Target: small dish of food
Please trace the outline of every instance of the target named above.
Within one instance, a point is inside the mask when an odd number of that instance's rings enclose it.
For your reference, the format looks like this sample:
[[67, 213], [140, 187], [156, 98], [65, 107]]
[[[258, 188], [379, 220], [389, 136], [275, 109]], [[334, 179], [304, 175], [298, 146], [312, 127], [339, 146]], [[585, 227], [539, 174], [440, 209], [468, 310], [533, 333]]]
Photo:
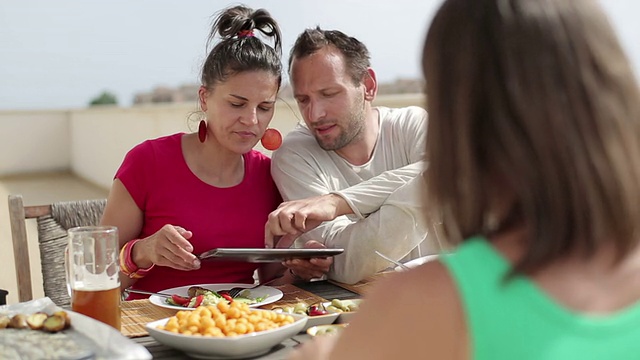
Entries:
[[358, 310], [363, 300], [359, 299], [340, 300], [334, 299], [326, 306], [327, 310], [333, 312], [340, 314], [336, 320], [336, 324], [342, 324], [349, 323], [354, 315]]
[[319, 325], [329, 325], [335, 322], [340, 323], [348, 323], [353, 315], [358, 309], [361, 302], [361, 299], [345, 300], [334, 299], [327, 302], [320, 302], [309, 305], [303, 302], [281, 307], [275, 307], [271, 309], [277, 312], [291, 314], [298, 314], [308, 316], [308, 320], [304, 330]]
[[292, 305], [281, 307], [272, 308], [273, 311], [280, 313], [305, 315], [308, 317], [306, 325], [302, 330], [303, 331], [311, 327], [318, 325], [326, 325], [334, 323], [341, 313], [337, 312], [331, 312], [326, 309], [325, 305], [330, 303], [319, 303], [308, 305], [300, 301], [299, 303]]
[[311, 336], [324, 336], [337, 335], [349, 325], [347, 324], [331, 324], [327, 325], [320, 325], [311, 327], [306, 330], [307, 334]]

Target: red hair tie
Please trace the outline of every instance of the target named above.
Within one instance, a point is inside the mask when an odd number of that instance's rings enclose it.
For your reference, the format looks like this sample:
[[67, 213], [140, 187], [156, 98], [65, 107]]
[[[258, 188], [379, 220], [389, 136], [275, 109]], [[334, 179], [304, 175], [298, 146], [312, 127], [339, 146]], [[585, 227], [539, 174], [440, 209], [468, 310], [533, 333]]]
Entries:
[[254, 37], [254, 33], [253, 30], [243, 30], [239, 32], [238, 32], [237, 36], [238, 38], [249, 37]]

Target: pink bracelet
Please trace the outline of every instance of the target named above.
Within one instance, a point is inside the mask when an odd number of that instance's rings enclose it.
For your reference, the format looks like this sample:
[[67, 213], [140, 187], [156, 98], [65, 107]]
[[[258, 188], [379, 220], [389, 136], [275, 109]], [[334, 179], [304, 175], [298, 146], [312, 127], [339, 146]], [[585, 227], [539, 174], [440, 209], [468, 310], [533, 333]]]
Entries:
[[135, 239], [126, 243], [121, 250], [119, 259], [120, 264], [121, 272], [130, 278], [134, 279], [138, 279], [144, 277], [148, 272], [152, 270], [155, 264], [153, 264], [147, 268], [139, 268], [135, 263], [132, 258], [132, 251], [134, 244], [142, 239]]

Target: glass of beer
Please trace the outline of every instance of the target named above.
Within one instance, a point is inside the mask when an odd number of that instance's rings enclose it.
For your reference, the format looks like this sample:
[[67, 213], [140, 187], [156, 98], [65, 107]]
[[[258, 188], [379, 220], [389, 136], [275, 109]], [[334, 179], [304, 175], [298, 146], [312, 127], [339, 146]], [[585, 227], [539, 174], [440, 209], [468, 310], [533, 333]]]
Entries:
[[118, 228], [111, 226], [87, 226], [68, 229], [68, 237], [69, 243], [68, 247], [67, 268], [68, 284], [71, 291], [72, 310], [83, 314], [107, 324], [119, 330], [121, 325], [120, 303], [119, 258]]

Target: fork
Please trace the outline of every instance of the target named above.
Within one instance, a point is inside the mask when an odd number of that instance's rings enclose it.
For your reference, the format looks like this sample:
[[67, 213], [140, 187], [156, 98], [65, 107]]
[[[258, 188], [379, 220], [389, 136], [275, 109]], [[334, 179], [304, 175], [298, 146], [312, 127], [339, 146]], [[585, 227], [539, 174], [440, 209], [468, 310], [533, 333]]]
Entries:
[[273, 282], [279, 279], [284, 275], [280, 275], [270, 280], [263, 283], [259, 283], [251, 287], [234, 287], [228, 290], [220, 290], [217, 292], [225, 292], [232, 298], [236, 298], [242, 291], [255, 289], [259, 287], [264, 286]]
[[135, 293], [147, 295], [154, 295], [162, 297], [172, 297], [172, 294], [163, 293], [155, 292], [150, 292], [141, 290], [133, 289], [126, 289], [125, 291], [124, 289], [125, 297], [129, 295], [125, 293]]
[[251, 290], [259, 287], [263, 285], [259, 283], [251, 287], [246, 288], [244, 287], [234, 287], [228, 290], [222, 290], [218, 292], [224, 292], [228, 294], [231, 298], [236, 298], [242, 291], [247, 290]]
[[386, 256], [378, 251], [375, 251], [376, 254], [382, 258], [396, 265], [405, 270], [409, 270], [411, 269], [407, 266], [393, 259]]

